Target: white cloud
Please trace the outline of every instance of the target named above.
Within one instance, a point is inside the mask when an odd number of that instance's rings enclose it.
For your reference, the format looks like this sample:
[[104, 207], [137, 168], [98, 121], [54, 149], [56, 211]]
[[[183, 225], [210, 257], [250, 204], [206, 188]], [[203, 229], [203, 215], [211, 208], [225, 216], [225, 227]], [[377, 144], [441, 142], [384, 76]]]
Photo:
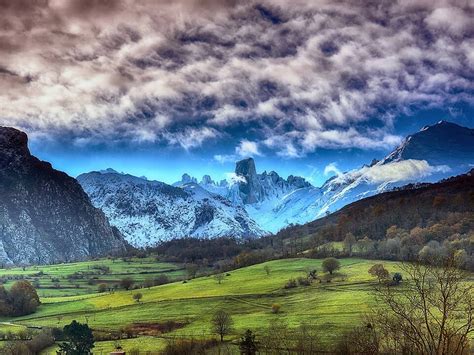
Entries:
[[169, 133], [165, 133], [164, 136], [171, 144], [175, 145], [179, 145], [186, 150], [194, 148], [199, 147], [203, 144], [203, 142], [209, 139], [215, 139], [220, 135], [219, 132], [212, 128], [206, 127], [197, 129], [191, 128], [186, 128], [183, 132]]
[[226, 179], [230, 185], [235, 184], [241, 182], [246, 183], [246, 180], [244, 176], [238, 175], [233, 172], [227, 172], [229, 173], [225, 173]]
[[258, 143], [252, 141], [246, 140], [242, 140], [236, 148], [235, 147], [236, 154], [242, 157], [262, 156], [263, 154], [260, 152]]
[[338, 176], [343, 174], [342, 173], [337, 167], [337, 164], [334, 162], [333, 162], [329, 164], [324, 168], [324, 175], [328, 175], [333, 174]]
[[426, 160], [419, 160], [409, 159], [404, 161], [393, 162], [381, 165], [375, 165], [371, 167], [365, 167], [361, 169], [361, 173], [362, 177], [373, 183], [392, 182], [416, 180], [429, 176], [437, 172], [446, 172], [450, 170], [450, 168], [446, 166], [430, 166]]
[[236, 156], [232, 154], [228, 155], [224, 154], [216, 154], [218, 155], [214, 155], [213, 159], [222, 164], [225, 163], [230, 162], [234, 162], [238, 159], [237, 158]]
[[[437, 166], [431, 166], [426, 160], [421, 160], [407, 159], [409, 160], [398, 161], [382, 164], [377, 164], [370, 167], [364, 166], [363, 168], [354, 170], [344, 174], [338, 174], [338, 177], [333, 181], [336, 182], [353, 181], [357, 179], [362, 179], [370, 183], [377, 184], [393, 182], [398, 182], [418, 180], [439, 172], [447, 172], [451, 169], [445, 165]], [[329, 164], [327, 168], [331, 171], [333, 167]]]

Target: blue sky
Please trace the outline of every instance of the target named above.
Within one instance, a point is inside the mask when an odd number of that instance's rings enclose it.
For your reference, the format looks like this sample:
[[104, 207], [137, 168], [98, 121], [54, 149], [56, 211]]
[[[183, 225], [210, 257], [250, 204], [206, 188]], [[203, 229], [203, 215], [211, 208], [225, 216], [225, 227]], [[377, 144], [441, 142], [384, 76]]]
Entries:
[[473, 6], [454, 1], [334, 2], [319, 0], [247, 0], [105, 1], [70, 0], [66, 1], [32, 2], [5, 1], [0, 4], [0, 21], [5, 24], [0, 41], [0, 124], [19, 128], [29, 133], [32, 153], [74, 176], [86, 171], [110, 168], [171, 183], [185, 172], [198, 177], [208, 174], [219, 180], [233, 170], [235, 161], [248, 156], [256, 158], [258, 171], [275, 170], [283, 176], [300, 174], [318, 186], [329, 177], [323, 172], [330, 163], [346, 171], [384, 156], [407, 135], [442, 119], [472, 127], [474, 101]]
[[[204, 174], [209, 174], [216, 180], [225, 179], [228, 173], [234, 171], [235, 164], [233, 160], [222, 162], [216, 161], [215, 154], [233, 154], [233, 144], [229, 144], [229, 140], [213, 142], [202, 147], [187, 151], [178, 146], [169, 146], [152, 144], [115, 146], [111, 147], [79, 147], [65, 142], [59, 145], [49, 141], [47, 145], [38, 140], [33, 140], [30, 144], [30, 148], [35, 155], [42, 159], [52, 162], [55, 168], [65, 171], [73, 176], [86, 172], [111, 168], [115, 170], [170, 183], [178, 181], [183, 173], [187, 173], [200, 179]], [[335, 163], [338, 169], [345, 171], [360, 167], [361, 165], [370, 163], [372, 159], [381, 159], [392, 149], [361, 149], [357, 148], [341, 149], [330, 149], [320, 148], [314, 152], [298, 158], [285, 158], [277, 156], [270, 150], [263, 151], [261, 156], [249, 154], [255, 158], [258, 172], [275, 170], [285, 178], [289, 175], [303, 176], [316, 186], [323, 184], [334, 172], [325, 172], [325, 168], [329, 165]], [[450, 110], [420, 110], [412, 116], [400, 116], [394, 129], [399, 135], [404, 137], [419, 130], [426, 125], [434, 124], [441, 120], [448, 120], [474, 129], [473, 108], [468, 106], [458, 107], [455, 114]], [[237, 142], [240, 138], [245, 137], [245, 133], [230, 138]], [[238, 159], [245, 157], [234, 156]]]

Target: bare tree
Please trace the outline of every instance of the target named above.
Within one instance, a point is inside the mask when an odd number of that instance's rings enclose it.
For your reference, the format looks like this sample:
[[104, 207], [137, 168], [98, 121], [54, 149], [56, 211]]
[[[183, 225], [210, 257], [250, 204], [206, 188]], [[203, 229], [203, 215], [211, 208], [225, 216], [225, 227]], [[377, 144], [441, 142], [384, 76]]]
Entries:
[[376, 289], [376, 298], [380, 307], [374, 309], [373, 324], [387, 345], [392, 347], [391, 351], [398, 352], [406, 351], [421, 354], [465, 354], [468, 350], [470, 334], [474, 332], [474, 315], [473, 288], [472, 284], [466, 282], [467, 278], [466, 273], [458, 268], [458, 258], [453, 255], [443, 260], [439, 259], [428, 264], [416, 263], [403, 264], [401, 268], [406, 276], [403, 287], [394, 287], [387, 284], [379, 284]]
[[232, 329], [233, 323], [232, 317], [228, 313], [223, 310], [218, 310], [214, 315], [212, 318], [211, 322], [213, 327], [214, 332], [220, 336], [221, 343], [223, 340], [225, 335], [226, 335], [230, 333]]

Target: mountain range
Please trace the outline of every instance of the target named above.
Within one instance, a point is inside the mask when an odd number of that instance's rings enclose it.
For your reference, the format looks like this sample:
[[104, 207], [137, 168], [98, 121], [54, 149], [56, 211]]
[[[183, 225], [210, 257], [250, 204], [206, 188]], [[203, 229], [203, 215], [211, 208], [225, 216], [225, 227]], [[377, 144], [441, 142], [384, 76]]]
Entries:
[[241, 237], [254, 237], [277, 232], [291, 224], [303, 224], [335, 211], [352, 202], [411, 183], [432, 182], [468, 171], [474, 165], [474, 130], [444, 121], [425, 127], [418, 132], [407, 137], [402, 144], [380, 161], [375, 160], [359, 168], [331, 177], [320, 187], [315, 187], [303, 178], [290, 175], [286, 180], [273, 171], [258, 174], [253, 158], [237, 161], [233, 178], [215, 182], [208, 174], [199, 180], [185, 173], [181, 180], [172, 185], [140, 178], [110, 170], [82, 174], [77, 178], [95, 206], [102, 209], [113, 225], [121, 231], [129, 242], [136, 246], [152, 245], [159, 241], [187, 236], [204, 237], [230, 236]]

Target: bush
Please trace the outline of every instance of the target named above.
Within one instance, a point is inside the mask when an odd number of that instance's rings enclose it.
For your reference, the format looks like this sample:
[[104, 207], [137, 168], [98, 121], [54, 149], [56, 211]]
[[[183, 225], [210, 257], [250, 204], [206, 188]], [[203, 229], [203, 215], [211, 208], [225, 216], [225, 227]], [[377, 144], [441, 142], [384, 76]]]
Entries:
[[157, 286], [169, 283], [170, 281], [168, 276], [166, 275], [160, 275], [154, 279], [154, 284]]
[[273, 303], [271, 309], [272, 307], [272, 313], [276, 313], [275, 314], [279, 313], [281, 309], [281, 305], [277, 303]]
[[297, 281], [300, 286], [310, 286], [311, 284], [310, 280], [308, 278], [302, 277], [298, 277]]
[[130, 277], [124, 277], [120, 282], [121, 289], [122, 288], [126, 290], [130, 290], [132, 287], [134, 283], [134, 280]]
[[108, 287], [106, 283], [102, 283], [98, 285], [98, 291], [99, 293], [103, 293], [107, 291], [108, 289]]
[[297, 286], [297, 281], [294, 279], [289, 279], [285, 285], [284, 288], [287, 289], [296, 288]]
[[402, 280], [403, 278], [401, 274], [401, 273], [396, 272], [393, 276], [393, 278], [392, 278], [394, 283], [398, 285]]
[[44, 330], [43, 330], [38, 334], [31, 339], [27, 344], [28, 347], [33, 353], [38, 354], [43, 350], [51, 346], [55, 343], [55, 340], [53, 336], [52, 330], [48, 329]]

